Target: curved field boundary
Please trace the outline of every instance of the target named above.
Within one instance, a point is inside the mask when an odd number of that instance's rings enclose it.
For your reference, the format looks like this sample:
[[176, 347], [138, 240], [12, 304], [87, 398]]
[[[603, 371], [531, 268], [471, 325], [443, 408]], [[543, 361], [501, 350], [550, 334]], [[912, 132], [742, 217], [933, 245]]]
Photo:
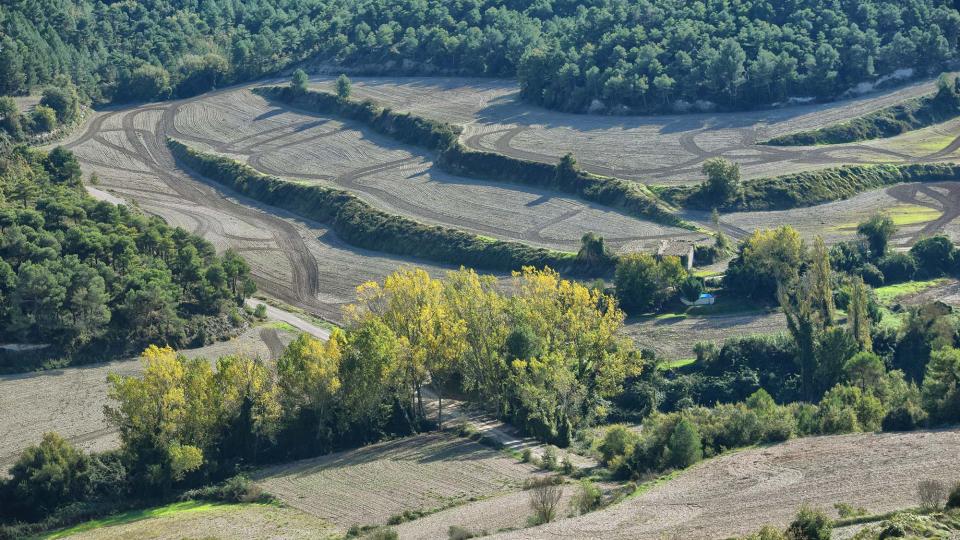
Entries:
[[709, 210], [714, 207], [727, 211], [757, 211], [780, 210], [807, 207], [848, 198], [865, 191], [891, 185], [912, 182], [932, 182], [956, 180], [960, 179], [960, 164], [948, 163], [915, 163], [903, 165], [850, 165], [769, 178], [761, 178], [744, 182], [742, 196], [724, 205], [718, 205], [699, 185], [664, 188], [660, 193], [663, 198], [674, 204], [693, 209]]
[[807, 146], [829, 144], [838, 144], [890, 137], [950, 120], [960, 115], [960, 99], [955, 90], [946, 89], [933, 94], [910, 99], [903, 102], [848, 121], [817, 129], [778, 136], [760, 144], [778, 146]]
[[488, 239], [454, 229], [426, 225], [378, 210], [348, 192], [314, 185], [305, 185], [265, 175], [247, 166], [227, 158], [199, 152], [172, 138], [167, 143], [172, 154], [184, 164], [201, 174], [256, 200], [328, 225], [344, 240], [356, 246], [398, 255], [411, 256], [443, 263], [461, 264], [494, 270], [514, 270], [526, 266], [548, 266], [562, 271], [602, 275], [612, 270], [612, 261], [588, 265], [578, 262], [574, 254], [532, 247], [525, 244]]
[[698, 540], [737, 537], [755, 532], [764, 525], [786, 526], [801, 506], [806, 505], [833, 513], [833, 504], [840, 502], [866, 508], [873, 514], [917, 506], [916, 488], [919, 480], [940, 479], [948, 482], [960, 477], [960, 463], [955, 456], [960, 443], [960, 429], [947, 430], [809, 437], [796, 439], [772, 446], [734, 452], [702, 462], [644, 493], [603, 510], [537, 527], [494, 536], [494, 538], [531, 539], [549, 538], [659, 540], [665, 537]]
[[394, 138], [401, 142], [418, 146], [438, 153], [437, 165], [451, 173], [476, 178], [521, 184], [556, 190], [623, 211], [632, 216], [650, 220], [660, 224], [695, 230], [695, 226], [679, 217], [644, 185], [615, 178], [578, 171], [574, 174], [558, 175], [556, 165], [512, 157], [500, 153], [470, 150], [459, 142], [460, 128], [451, 124], [384, 109], [370, 101], [358, 102], [340, 98], [326, 92], [309, 90], [297, 91], [285, 85], [253, 88], [255, 94], [309, 111], [340, 116], [363, 123], [378, 132]]

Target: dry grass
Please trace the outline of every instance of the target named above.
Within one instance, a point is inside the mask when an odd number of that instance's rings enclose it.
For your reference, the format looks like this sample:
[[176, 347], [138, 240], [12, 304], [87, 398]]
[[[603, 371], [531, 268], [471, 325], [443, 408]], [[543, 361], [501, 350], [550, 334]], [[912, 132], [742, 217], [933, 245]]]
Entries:
[[227, 540], [240, 538], [264, 540], [281, 538], [293, 540], [321, 539], [335, 536], [333, 530], [323, 521], [293, 509], [270, 505], [250, 504], [233, 504], [229, 505], [205, 505], [181, 511], [158, 512], [158, 516], [94, 528], [58, 537], [77, 540], [123, 539], [138, 540], [180, 540], [192, 538]]

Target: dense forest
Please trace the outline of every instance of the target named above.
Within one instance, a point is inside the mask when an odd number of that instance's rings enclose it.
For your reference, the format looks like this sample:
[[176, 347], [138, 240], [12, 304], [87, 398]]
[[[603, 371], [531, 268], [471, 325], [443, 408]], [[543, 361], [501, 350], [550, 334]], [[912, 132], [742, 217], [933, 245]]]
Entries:
[[713, 108], [749, 108], [798, 98], [829, 99], [862, 83], [876, 82], [904, 69], [920, 74], [936, 70], [955, 57], [960, 26], [960, 13], [944, 0], [878, 0], [847, 2], [820, 0], [704, 2], [633, 0], [540, 0], [534, 1], [466, 0], [456, 2], [396, 0], [247, 0], [146, 0], [114, 2], [103, 0], [10, 0], [0, 12], [0, 95], [25, 93], [64, 74], [73, 79], [84, 94], [97, 101], [146, 100], [188, 96], [235, 81], [254, 79], [304, 60], [354, 67], [367, 72], [449, 73], [519, 77], [523, 96], [533, 103], [568, 111], [637, 112]]
[[[82, 360], [87, 352], [101, 361], [106, 354], [136, 351], [148, 343], [168, 343], [179, 346], [211, 340], [239, 323], [238, 303], [255, 291], [246, 262], [233, 251], [218, 257], [211, 243], [128, 207], [94, 200], [82, 189], [80, 168], [73, 154], [59, 147], [46, 154], [20, 146], [0, 154], [0, 342], [48, 345], [44, 353]], [[18, 369], [18, 358], [0, 357], [1, 369]]]

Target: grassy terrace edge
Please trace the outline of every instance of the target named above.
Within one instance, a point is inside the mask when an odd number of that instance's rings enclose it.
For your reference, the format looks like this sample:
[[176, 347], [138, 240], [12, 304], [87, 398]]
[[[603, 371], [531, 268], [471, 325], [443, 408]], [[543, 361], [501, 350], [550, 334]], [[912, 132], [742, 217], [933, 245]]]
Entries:
[[328, 92], [309, 90], [299, 90], [289, 86], [263, 86], [251, 90], [260, 96], [312, 112], [333, 115], [360, 122], [377, 132], [403, 143], [417, 146], [438, 153], [437, 166], [448, 172], [468, 177], [533, 186], [557, 191], [619, 210], [629, 215], [662, 224], [696, 231], [695, 225], [685, 221], [643, 184], [579, 171], [569, 174], [559, 174], [556, 165], [515, 158], [493, 152], [484, 152], [468, 149], [459, 142], [461, 130], [458, 126], [405, 113], [399, 113], [379, 106], [370, 100], [360, 101], [340, 98]]
[[535, 247], [516, 242], [493, 240], [455, 229], [421, 223], [376, 209], [349, 192], [320, 186], [297, 183], [266, 175], [229, 158], [201, 152], [169, 137], [166, 144], [178, 161], [201, 175], [262, 203], [277, 207], [328, 226], [347, 243], [357, 247], [402, 256], [408, 256], [445, 264], [463, 265], [481, 269], [507, 271], [529, 266], [539, 267], [548, 266], [563, 272], [594, 275], [602, 275], [612, 271], [612, 261], [590, 264], [579, 261], [575, 254]]
[[800, 146], [838, 144], [890, 137], [944, 122], [960, 116], [960, 90], [957, 86], [957, 79], [950, 80], [943, 75], [939, 84], [939, 90], [935, 93], [906, 100], [902, 102], [850, 120], [818, 129], [788, 134], [772, 138], [759, 144], [775, 146]]
[[659, 196], [672, 204], [692, 209], [709, 210], [713, 208], [725, 211], [768, 211], [808, 207], [849, 198], [862, 192], [900, 183], [960, 180], [960, 165], [953, 163], [930, 163], [895, 165], [888, 164], [866, 165], [849, 165], [766, 178], [743, 181], [740, 196], [721, 204], [711, 198], [707, 190], [700, 185], [663, 187], [657, 189]]

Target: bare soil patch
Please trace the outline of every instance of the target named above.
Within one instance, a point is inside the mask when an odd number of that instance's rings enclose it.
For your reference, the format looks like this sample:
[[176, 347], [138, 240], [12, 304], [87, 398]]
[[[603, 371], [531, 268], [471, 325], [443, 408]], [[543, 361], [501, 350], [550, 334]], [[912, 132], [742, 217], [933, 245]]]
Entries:
[[182, 540], [186, 538], [197, 538], [227, 540], [232, 539], [271, 540], [280, 538], [294, 540], [313, 540], [334, 536], [334, 531], [323, 521], [294, 509], [268, 505], [251, 504], [247, 505], [225, 505], [194, 512], [181, 512], [113, 526], [103, 527], [64, 537], [77, 540], [127, 540]]
[[[560, 113], [531, 106], [520, 101], [518, 88], [513, 82], [454, 78], [407, 78], [355, 77], [352, 91], [356, 97], [372, 99], [397, 110], [463, 125], [463, 142], [468, 146], [537, 161], [554, 162], [566, 152], [573, 152], [584, 167], [592, 172], [657, 184], [675, 184], [701, 180], [701, 163], [710, 157], [724, 156], [740, 163], [746, 177], [770, 176], [846, 163], [898, 162], [930, 159], [931, 152], [917, 152], [892, 139], [862, 144], [790, 148], [758, 146], [755, 141], [790, 132], [812, 129], [847, 120], [934, 90], [933, 82], [916, 83], [898, 89], [840, 102], [742, 113], [715, 113], [651, 116], [597, 116]], [[314, 86], [331, 90], [333, 77], [313, 78]]]
[[720, 345], [728, 338], [765, 334], [772, 334], [786, 331], [786, 323], [783, 314], [779, 312], [750, 312], [752, 313], [723, 315], [662, 317], [642, 319], [631, 319], [626, 322], [624, 329], [625, 333], [634, 339], [638, 347], [653, 349], [659, 359], [672, 360], [690, 358], [694, 356], [693, 347], [698, 341], [710, 341]]
[[436, 510], [499, 494], [517, 491], [526, 479], [539, 474], [531, 465], [521, 463], [501, 452], [466, 439], [447, 434], [423, 434], [317, 458], [265, 469], [255, 476], [260, 485], [288, 505], [316, 516], [344, 529], [356, 524], [363, 525], [385, 524], [390, 517], [408, 510]]
[[[55, 431], [77, 446], [89, 451], [101, 451], [118, 447], [119, 441], [116, 431], [106, 423], [102, 407], [107, 404], [107, 376], [111, 373], [129, 376], [139, 375], [143, 368], [142, 361], [137, 358], [127, 360], [32, 373], [0, 376], [0, 442], [0, 474], [5, 474], [7, 468], [14, 463], [23, 449], [39, 442], [45, 432]], [[213, 361], [220, 356], [235, 354], [272, 358], [273, 352], [265, 343], [258, 328], [253, 328], [233, 339], [204, 347], [181, 351], [189, 357], [204, 357]]]
[[711, 539], [738, 536], [754, 532], [766, 523], [784, 527], [803, 504], [833, 512], [833, 503], [844, 502], [879, 513], [916, 505], [916, 483], [923, 478], [956, 479], [960, 474], [960, 462], [956, 458], [956, 451], [960, 446], [960, 430], [952, 430], [814, 437], [793, 440], [779, 445], [742, 451], [706, 461], [642, 495], [601, 511], [535, 528], [505, 534], [497, 538], [657, 539], [672, 535], [687, 539]]

